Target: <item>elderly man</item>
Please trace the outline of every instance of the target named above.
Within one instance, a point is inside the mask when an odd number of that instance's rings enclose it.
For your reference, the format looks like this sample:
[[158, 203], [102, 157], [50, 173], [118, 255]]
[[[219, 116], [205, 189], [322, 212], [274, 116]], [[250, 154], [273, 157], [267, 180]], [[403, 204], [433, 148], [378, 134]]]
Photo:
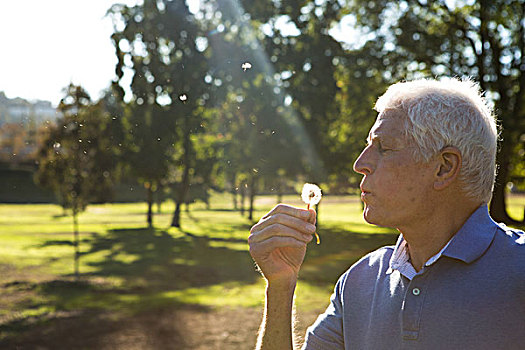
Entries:
[[[477, 85], [469, 81], [447, 80], [420, 80], [395, 84], [377, 101], [375, 108], [379, 114], [368, 136], [368, 144], [354, 164], [354, 170], [364, 176], [361, 182], [361, 198], [364, 203], [364, 219], [371, 224], [395, 228], [400, 232], [396, 245], [381, 248], [365, 256], [346, 271], [338, 281], [327, 309], [308, 330], [303, 347], [309, 349], [525, 349], [525, 234], [497, 224], [488, 215], [487, 204], [490, 199], [495, 176], [495, 161], [498, 133], [492, 111], [480, 94]], [[291, 327], [293, 297], [300, 267], [315, 229], [315, 212], [279, 204], [253, 226], [249, 238], [250, 252], [267, 281], [265, 313], [257, 344], [259, 349], [289, 349], [293, 348]]]

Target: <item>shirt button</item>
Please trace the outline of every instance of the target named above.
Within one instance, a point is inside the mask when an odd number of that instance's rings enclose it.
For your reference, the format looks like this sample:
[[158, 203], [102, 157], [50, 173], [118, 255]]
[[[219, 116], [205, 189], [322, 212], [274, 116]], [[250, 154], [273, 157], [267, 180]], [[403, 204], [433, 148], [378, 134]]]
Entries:
[[420, 293], [420, 289], [418, 288], [413, 288], [412, 293], [414, 296], [418, 296]]

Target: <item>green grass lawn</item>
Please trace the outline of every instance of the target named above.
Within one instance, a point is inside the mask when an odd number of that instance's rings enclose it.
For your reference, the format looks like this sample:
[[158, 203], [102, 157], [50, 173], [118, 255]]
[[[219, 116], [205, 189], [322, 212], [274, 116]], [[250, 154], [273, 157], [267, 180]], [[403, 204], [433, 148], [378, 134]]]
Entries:
[[[98, 310], [109, 311], [117, 319], [152, 309], [192, 305], [210, 309], [226, 307], [259, 308], [264, 304], [264, 284], [249, 255], [246, 240], [252, 223], [233, 210], [229, 195], [217, 194], [212, 197], [210, 211], [201, 204], [192, 205], [190, 212], [182, 212], [181, 229], [169, 227], [173, 204], [168, 202], [163, 204], [161, 213], [154, 216], [155, 228], [146, 228], [145, 203], [93, 205], [80, 215], [80, 280], [75, 280], [73, 272], [72, 217], [64, 216], [60, 207], [53, 205], [0, 205], [0, 340], [12, 338], [37, 325], [52, 322], [58, 315], [91, 312]], [[322, 241], [321, 245], [310, 244], [302, 271], [296, 299], [298, 309], [319, 312], [326, 307], [334, 284], [340, 274], [366, 253], [382, 245], [395, 243], [396, 235], [393, 230], [374, 227], [365, 223], [361, 217], [361, 205], [357, 197], [325, 197], [320, 208], [319, 233]], [[276, 197], [261, 196], [257, 200], [255, 218], [258, 218], [276, 204]], [[510, 202], [511, 214], [517, 219], [523, 219], [523, 197], [513, 197]], [[298, 196], [285, 196], [284, 202], [302, 206]]]

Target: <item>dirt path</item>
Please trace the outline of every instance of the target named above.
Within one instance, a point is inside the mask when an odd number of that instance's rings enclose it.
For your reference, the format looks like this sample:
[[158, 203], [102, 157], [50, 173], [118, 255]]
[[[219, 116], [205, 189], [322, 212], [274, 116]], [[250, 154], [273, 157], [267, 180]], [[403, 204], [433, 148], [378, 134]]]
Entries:
[[[129, 318], [115, 319], [110, 313], [85, 313], [81, 315], [61, 315], [42, 325], [35, 324], [24, 334], [16, 339], [0, 342], [0, 349], [99, 349], [103, 350], [116, 349], [136, 350], [157, 349], [180, 349], [199, 350], [212, 349], [225, 350], [250, 349], [254, 347], [262, 310], [255, 309], [229, 308], [214, 310], [205, 310], [198, 307], [185, 306], [174, 310], [161, 310], [149, 311]], [[299, 316], [298, 333], [303, 334], [308, 324], [311, 324], [317, 315], [311, 313]]]

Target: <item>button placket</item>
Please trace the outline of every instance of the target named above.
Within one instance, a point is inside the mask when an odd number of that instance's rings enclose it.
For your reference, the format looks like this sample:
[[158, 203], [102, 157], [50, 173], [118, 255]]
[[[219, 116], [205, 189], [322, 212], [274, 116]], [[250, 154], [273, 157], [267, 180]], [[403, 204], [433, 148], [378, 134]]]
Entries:
[[402, 324], [403, 340], [417, 340], [419, 335], [419, 327], [423, 305], [425, 291], [426, 289], [427, 274], [416, 275], [410, 283], [406, 291], [403, 303], [402, 316]]

